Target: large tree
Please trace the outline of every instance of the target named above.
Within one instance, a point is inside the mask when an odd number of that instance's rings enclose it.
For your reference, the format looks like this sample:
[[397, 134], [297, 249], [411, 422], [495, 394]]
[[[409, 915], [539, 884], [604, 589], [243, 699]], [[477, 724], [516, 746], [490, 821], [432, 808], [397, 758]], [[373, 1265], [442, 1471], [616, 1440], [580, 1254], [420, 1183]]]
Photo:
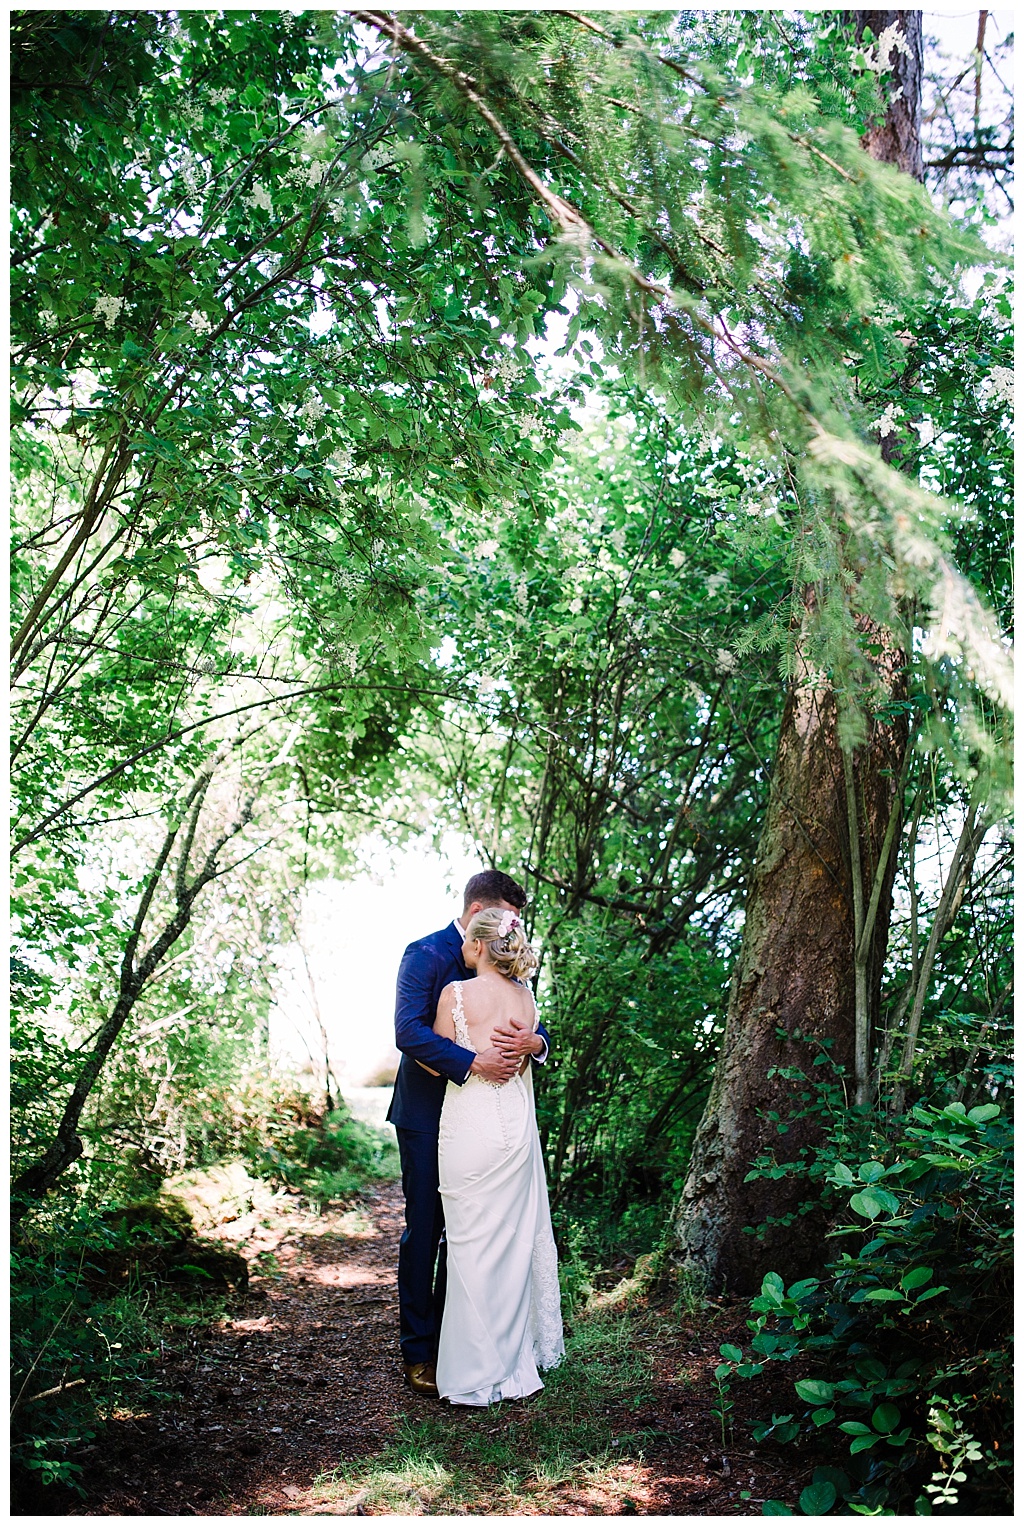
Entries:
[[[884, 625], [864, 614], [856, 618], [867, 670], [859, 735], [843, 712], [843, 675], [827, 668], [810, 653], [805, 627], [814, 621], [822, 595], [821, 583], [805, 584], [802, 617], [772, 775], [770, 800], [747, 893], [743, 939], [730, 990], [728, 1016], [715, 1076], [695, 1143], [677, 1222], [686, 1258], [716, 1285], [749, 1292], [771, 1268], [793, 1280], [820, 1267], [825, 1224], [797, 1174], [750, 1171], [766, 1153], [782, 1163], [798, 1161], [821, 1137], [821, 1119], [799, 1105], [814, 1060], [824, 1054], [845, 1073], [849, 1102], [867, 1103], [872, 1040], [878, 1017], [901, 821], [908, 741], [907, 624], [897, 618]], [[921, 127], [922, 35], [920, 12], [853, 12], [855, 36], [886, 70], [886, 109], [862, 137], [870, 155], [922, 181]], [[853, 546], [844, 568], [854, 609], [864, 572]], [[897, 435], [892, 430], [881, 441], [883, 459], [899, 465]], [[836, 544], [840, 557], [848, 550], [837, 526]]]

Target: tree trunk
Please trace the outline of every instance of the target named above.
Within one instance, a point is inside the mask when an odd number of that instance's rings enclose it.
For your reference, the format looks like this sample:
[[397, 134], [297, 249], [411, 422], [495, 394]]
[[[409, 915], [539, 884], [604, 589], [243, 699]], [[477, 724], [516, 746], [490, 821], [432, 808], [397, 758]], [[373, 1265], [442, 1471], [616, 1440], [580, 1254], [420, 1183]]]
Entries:
[[886, 76], [888, 103], [883, 120], [871, 127], [861, 142], [874, 159], [892, 164], [921, 181], [924, 177], [920, 131], [922, 71], [923, 64], [922, 13], [910, 10], [858, 11], [848, 12], [859, 40], [869, 28], [877, 46], [880, 38], [894, 25], [898, 25], [903, 41], [899, 47], [894, 47], [883, 63], [891, 64], [891, 73]]
[[[703, 1273], [713, 1289], [754, 1292], [766, 1270], [778, 1270], [787, 1281], [821, 1270], [826, 1224], [799, 1175], [745, 1180], [756, 1158], [770, 1154], [781, 1164], [797, 1161], [821, 1139], [820, 1125], [803, 1118], [781, 1132], [777, 1123], [797, 1111], [816, 1054], [828, 1051], [849, 1076], [847, 1103], [865, 1095], [872, 1029], [877, 1016], [888, 934], [907, 738], [903, 714], [888, 723], [870, 718], [865, 743], [845, 758], [839, 742], [837, 700], [826, 679], [811, 669], [798, 638], [796, 672], [785, 704], [768, 808], [751, 879], [741, 951], [730, 991], [726, 1028], [713, 1086], [695, 1141], [689, 1173], [677, 1214], [677, 1229], [688, 1264]], [[910, 54], [894, 50], [888, 90], [897, 97], [863, 142], [868, 151], [920, 178], [921, 17], [916, 12], [858, 12], [853, 16], [859, 36], [869, 26], [876, 41], [897, 20]], [[905, 695], [905, 657], [889, 632], [871, 627], [875, 672], [893, 700]], [[815, 590], [806, 589], [805, 610], [813, 611]]]

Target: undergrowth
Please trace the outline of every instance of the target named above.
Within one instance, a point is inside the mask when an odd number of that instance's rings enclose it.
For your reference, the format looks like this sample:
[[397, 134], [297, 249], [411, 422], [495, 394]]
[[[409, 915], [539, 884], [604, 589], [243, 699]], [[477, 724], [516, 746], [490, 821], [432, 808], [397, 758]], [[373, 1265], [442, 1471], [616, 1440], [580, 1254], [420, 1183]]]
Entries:
[[389, 1134], [352, 1117], [346, 1109], [337, 1109], [320, 1118], [306, 1118], [300, 1126], [276, 1134], [271, 1142], [264, 1142], [248, 1156], [254, 1171], [272, 1182], [297, 1189], [314, 1206], [321, 1207], [352, 1198], [374, 1181], [395, 1179], [401, 1174], [397, 1143]]
[[79, 1492], [82, 1469], [71, 1454], [95, 1438], [107, 1420], [168, 1398], [158, 1360], [169, 1349], [186, 1348], [193, 1330], [224, 1314], [232, 1295], [197, 1276], [186, 1276], [180, 1286], [135, 1271], [120, 1286], [110, 1285], [109, 1270], [112, 1257], [128, 1256], [139, 1248], [138, 1234], [91, 1217], [78, 1219], [58, 1236], [40, 1235], [22, 1240], [12, 1251], [11, 1330], [12, 1469], [15, 1497], [33, 1482], [46, 1486], [59, 1483]]
[[[726, 1390], [734, 1377], [758, 1379], [767, 1364], [800, 1360], [804, 1375], [792, 1385], [792, 1399], [753, 1428], [755, 1443], [827, 1451], [832, 1464], [797, 1501], [806, 1514], [931, 1514], [935, 1509], [1001, 1512], [1009, 1503], [1012, 1448], [1010, 1338], [1012, 1271], [1012, 1122], [999, 1104], [921, 1099], [907, 1114], [891, 1115], [869, 1109], [841, 1110], [834, 1089], [825, 1082], [808, 1092], [806, 1113], [819, 1112], [826, 1121], [822, 1144], [806, 1158], [780, 1166], [771, 1156], [755, 1161], [750, 1176], [784, 1171], [803, 1179], [831, 1213], [834, 1251], [819, 1275], [786, 1286], [782, 1277], [770, 1271], [751, 1307], [749, 1350], [724, 1345], [716, 1379]], [[778, 1500], [765, 1513], [793, 1513], [793, 1506]]]
[[[192, 1326], [206, 1326], [229, 1306], [233, 1261], [244, 1279], [245, 1266], [223, 1245], [195, 1239], [188, 1209], [153, 1197], [153, 1180], [146, 1176], [135, 1187], [146, 1196], [131, 1202], [131, 1181], [121, 1179], [121, 1200], [110, 1200], [86, 1179], [78, 1195], [50, 1199], [22, 1220], [12, 1253], [11, 1300], [11, 1380], [15, 1494], [59, 1484], [80, 1493], [81, 1467], [74, 1454], [96, 1437], [108, 1420], [167, 1399], [159, 1356], [187, 1341]], [[246, 1163], [272, 1184], [293, 1188], [315, 1209], [354, 1199], [372, 1183], [397, 1175], [397, 1147], [388, 1136], [339, 1109], [320, 1119], [303, 1099], [289, 1096], [281, 1116], [249, 1142]]]
[[544, 1375], [545, 1388], [537, 1398], [483, 1410], [433, 1409], [424, 1415], [402, 1414], [396, 1435], [376, 1457], [343, 1466], [314, 1481], [319, 1503], [335, 1508], [418, 1515], [545, 1513], [558, 1491], [570, 1491], [602, 1513], [636, 1513], [636, 1473], [651, 1435], [643, 1426], [616, 1428], [611, 1413], [640, 1415], [653, 1393], [651, 1345], [657, 1335], [657, 1316], [645, 1311], [592, 1314], [578, 1320], [567, 1338], [563, 1365]]

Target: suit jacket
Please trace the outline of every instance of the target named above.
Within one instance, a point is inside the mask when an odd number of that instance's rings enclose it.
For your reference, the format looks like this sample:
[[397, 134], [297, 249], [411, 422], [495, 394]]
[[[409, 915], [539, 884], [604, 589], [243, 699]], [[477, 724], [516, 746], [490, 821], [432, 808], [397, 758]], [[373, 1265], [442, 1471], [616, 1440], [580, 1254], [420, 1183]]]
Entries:
[[[387, 1119], [397, 1127], [437, 1136], [442, 1106], [448, 1079], [460, 1085], [466, 1081], [475, 1053], [433, 1032], [439, 995], [448, 982], [473, 978], [461, 959], [462, 939], [453, 924], [407, 946], [398, 973], [395, 1019], [395, 1042], [402, 1055]], [[441, 1074], [433, 1077], [417, 1063], [418, 1059]], [[547, 1031], [542, 1026], [538, 1030], [548, 1044]]]

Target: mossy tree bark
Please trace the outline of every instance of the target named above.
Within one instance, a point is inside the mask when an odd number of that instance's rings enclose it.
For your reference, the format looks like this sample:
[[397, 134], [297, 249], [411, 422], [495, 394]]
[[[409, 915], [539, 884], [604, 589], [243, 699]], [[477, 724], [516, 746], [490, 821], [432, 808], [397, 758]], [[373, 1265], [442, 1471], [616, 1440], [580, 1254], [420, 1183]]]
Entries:
[[[743, 942], [730, 992], [726, 1029], [711, 1094], [696, 1138], [687, 1182], [677, 1212], [677, 1230], [687, 1262], [705, 1275], [713, 1289], [753, 1292], [768, 1269], [794, 1279], [821, 1270], [826, 1226], [799, 1177], [746, 1179], [756, 1158], [771, 1154], [780, 1164], [797, 1160], [820, 1139], [820, 1123], [804, 1117], [780, 1132], [778, 1123], [797, 1111], [816, 1055], [827, 1051], [846, 1070], [849, 1103], [866, 1097], [872, 1030], [877, 1014], [889, 925], [908, 734], [905, 714], [869, 718], [867, 737], [851, 754], [840, 746], [837, 699], [826, 679], [811, 668], [798, 634], [796, 669], [784, 708], [769, 805], [748, 892]], [[893, 51], [886, 116], [863, 140], [869, 152], [920, 178], [921, 17], [914, 12], [857, 12], [852, 16], [859, 36], [869, 27], [876, 41], [897, 21], [907, 48]], [[905, 698], [905, 659], [894, 636], [859, 621], [876, 655], [871, 659], [881, 686], [893, 701]], [[805, 616], [814, 614], [815, 589], [806, 588]]]

